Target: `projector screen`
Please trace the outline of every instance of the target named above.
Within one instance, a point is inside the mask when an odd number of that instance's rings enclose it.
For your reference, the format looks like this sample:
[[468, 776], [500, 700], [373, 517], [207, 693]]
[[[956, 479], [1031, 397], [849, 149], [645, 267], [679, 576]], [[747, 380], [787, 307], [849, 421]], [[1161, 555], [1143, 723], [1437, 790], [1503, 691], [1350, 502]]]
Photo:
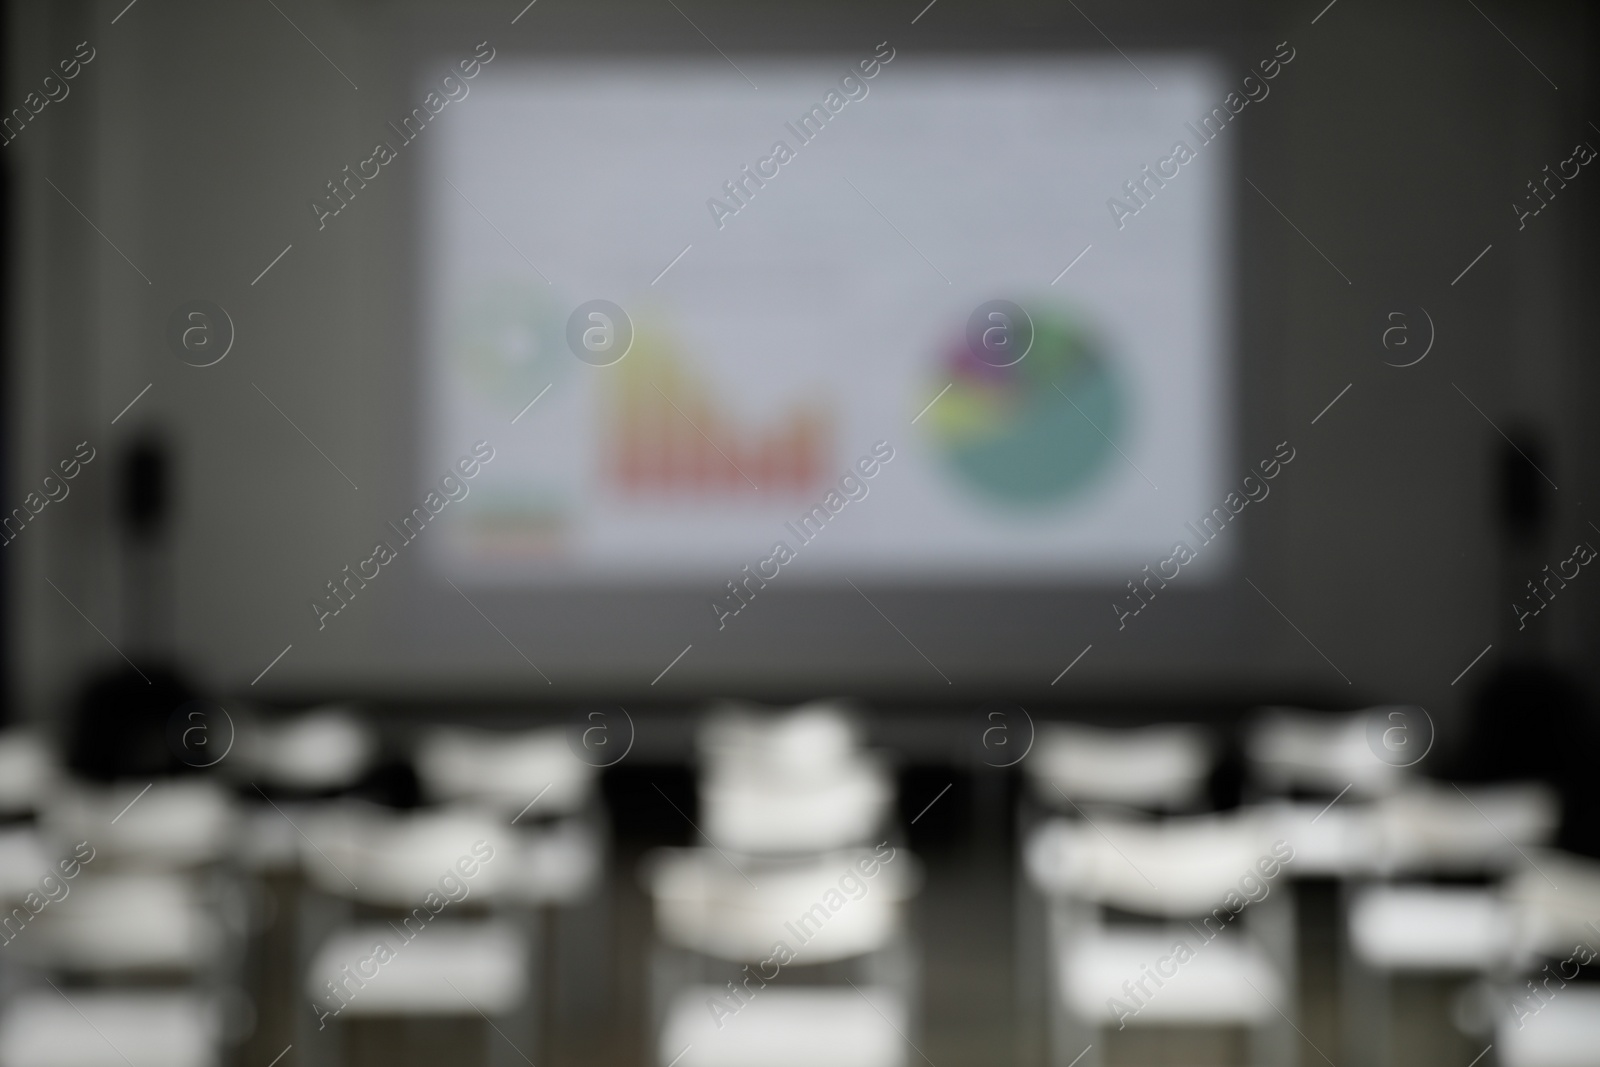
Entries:
[[[479, 440], [494, 452], [426, 549], [444, 577], [485, 584], [721, 581], [747, 563], [773, 560], [806, 579], [1089, 581], [1123, 578], [1162, 556], [1228, 492], [1231, 137], [1209, 143], [1192, 130], [1230, 88], [1207, 59], [1176, 54], [1038, 59], [909, 58], [886, 46], [837, 57], [501, 62], [488, 66], [425, 139], [423, 314], [427, 436], [421, 480], [435, 486]], [[1185, 570], [1214, 577], [1227, 566], [1229, 538]]]

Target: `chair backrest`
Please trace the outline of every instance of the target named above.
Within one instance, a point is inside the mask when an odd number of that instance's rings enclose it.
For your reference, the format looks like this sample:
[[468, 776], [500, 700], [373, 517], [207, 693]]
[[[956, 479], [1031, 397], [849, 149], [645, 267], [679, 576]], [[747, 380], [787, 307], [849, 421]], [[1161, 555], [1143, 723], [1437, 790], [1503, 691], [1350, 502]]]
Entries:
[[816, 852], [867, 843], [884, 824], [893, 800], [893, 787], [888, 772], [877, 760], [863, 756], [838, 769], [832, 779], [797, 783], [750, 773], [727, 771], [700, 781], [702, 825], [709, 838], [723, 848], [752, 853]]
[[868, 843], [886, 821], [893, 798], [893, 786], [882, 760], [860, 749], [857, 727], [839, 706], [818, 702], [783, 712], [763, 713], [743, 707], [726, 708], [709, 716], [698, 737], [703, 766], [700, 784], [703, 829], [722, 848], [751, 853], [792, 853], [825, 851]]
[[529, 827], [519, 826], [509, 840], [503, 859], [498, 853], [495, 861], [506, 864], [499, 890], [508, 899], [535, 905], [565, 905], [578, 903], [590, 893], [602, 874], [605, 860], [605, 842], [602, 828], [593, 820], [577, 817]]
[[89, 841], [96, 850], [99, 867], [118, 866], [133, 868], [166, 869], [201, 865], [221, 860], [232, 846], [236, 815], [232, 795], [217, 781], [203, 776], [140, 782], [128, 780], [108, 786], [74, 782], [62, 786], [45, 810], [45, 824], [56, 839], [68, 842]]
[[906, 850], [883, 848], [876, 850], [843, 850], [796, 861], [752, 861], [747, 857], [730, 857], [708, 848], [658, 850], [646, 863], [643, 876], [653, 897], [658, 933], [670, 943], [721, 959], [751, 963], [771, 958], [780, 941], [801, 965], [829, 962], [873, 952], [885, 946], [899, 927], [903, 902], [914, 893], [921, 875], [915, 860]]
[[350, 706], [329, 703], [283, 719], [244, 718], [239, 724], [234, 758], [219, 765], [237, 777], [261, 785], [274, 786], [306, 793], [330, 793], [354, 785], [374, 762], [379, 748], [375, 732]]
[[1553, 957], [1567, 957], [1580, 942], [1592, 952], [1600, 953], [1600, 860], [1551, 849], [1529, 849], [1527, 863], [1508, 876], [1501, 891], [1517, 915], [1519, 932], [1523, 943], [1529, 951]]
[[1368, 731], [1373, 720], [1386, 721], [1385, 711], [1409, 714], [1405, 721], [1414, 723], [1416, 709], [1397, 706], [1391, 709], [1380, 707], [1349, 713], [1329, 713], [1289, 707], [1264, 708], [1246, 733], [1246, 755], [1257, 783], [1270, 793], [1294, 790], [1335, 795], [1347, 789], [1356, 796], [1379, 796], [1398, 790], [1407, 778], [1407, 770], [1378, 758], [1369, 742]]
[[359, 801], [342, 801], [309, 813], [301, 843], [301, 864], [312, 884], [330, 894], [362, 902], [409, 909], [423, 906], [430, 896], [442, 900], [475, 898], [483, 900], [497, 896], [513, 873], [514, 863], [498, 862], [518, 846], [515, 830], [489, 812], [475, 808], [430, 809], [416, 812], [402, 812]]
[[496, 731], [448, 726], [428, 732], [421, 738], [414, 758], [419, 778], [433, 798], [443, 801], [475, 800], [516, 815], [538, 797], [530, 816], [566, 814], [579, 810], [592, 796], [598, 770], [577, 757], [569, 746], [566, 730], [560, 726], [519, 731]]
[[1319, 797], [1312, 801], [1272, 800], [1260, 806], [1273, 826], [1272, 837], [1292, 842], [1296, 855], [1287, 875], [1293, 878], [1350, 878], [1382, 873], [1386, 869], [1381, 856], [1377, 814], [1372, 803], [1339, 799], [1334, 803]]
[[1182, 809], [1196, 804], [1203, 795], [1215, 759], [1209, 733], [1199, 726], [1175, 725], [1109, 729], [1073, 723], [1039, 723], [1033, 750], [1023, 765], [1035, 795], [1042, 804], [1058, 810], [1072, 811], [1074, 804], [1105, 803], [1155, 809]]
[[130, 971], [196, 974], [204, 970], [224, 945], [224, 932], [215, 909], [192, 876], [180, 873], [143, 871], [127, 873], [95, 872], [92, 867], [69, 884], [66, 895], [44, 907], [34, 921], [38, 929], [25, 931], [13, 944], [22, 955], [42, 967], [82, 973], [113, 974]]
[[41, 878], [57, 873], [53, 851], [36, 826], [24, 824], [0, 827], [0, 903], [7, 908], [22, 901], [28, 894], [41, 892]]
[[831, 779], [860, 752], [860, 730], [843, 706], [821, 700], [787, 709], [768, 709], [746, 704], [726, 704], [714, 709], [703, 722], [696, 738], [704, 771], [711, 776], [740, 773], [755, 774], [793, 784]]
[[1203, 915], [1232, 902], [1266, 898], [1294, 853], [1291, 843], [1271, 839], [1272, 823], [1259, 811], [1245, 810], [1233, 813], [1136, 821], [1128, 820], [1054, 818], [1036, 827], [1025, 846], [1025, 864], [1035, 886], [1047, 896], [1072, 898], [1148, 915], [1177, 917]]
[[1545, 844], [1553, 838], [1559, 822], [1559, 800], [1553, 789], [1538, 782], [1466, 786], [1420, 781], [1377, 802], [1376, 823], [1382, 864], [1391, 873], [1478, 873], [1504, 870], [1520, 862], [1518, 849]]
[[19, 814], [33, 811], [40, 807], [60, 774], [54, 754], [45, 740], [34, 731], [24, 728], [11, 728], [0, 732], [0, 814]]

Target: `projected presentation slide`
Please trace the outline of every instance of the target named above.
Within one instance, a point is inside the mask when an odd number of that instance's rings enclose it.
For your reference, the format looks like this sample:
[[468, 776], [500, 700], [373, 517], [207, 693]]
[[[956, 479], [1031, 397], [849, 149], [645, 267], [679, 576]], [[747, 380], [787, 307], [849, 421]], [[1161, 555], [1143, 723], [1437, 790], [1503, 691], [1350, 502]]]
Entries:
[[[1232, 489], [1229, 386], [1231, 129], [1202, 140], [1200, 125], [1232, 88], [1205, 58], [1179, 55], [997, 60], [919, 59], [868, 43], [859, 54], [793, 59], [591, 60], [522, 64], [503, 56], [424, 131], [422, 303], [428, 443], [418, 485], [435, 484], [476, 441], [488, 440], [495, 456], [428, 536], [433, 562], [449, 577], [489, 582], [718, 581], [786, 545], [806, 579], [1069, 580], [1123, 576], [1161, 558]], [[1230, 551], [1228, 534], [1184, 571], [1214, 573]]]

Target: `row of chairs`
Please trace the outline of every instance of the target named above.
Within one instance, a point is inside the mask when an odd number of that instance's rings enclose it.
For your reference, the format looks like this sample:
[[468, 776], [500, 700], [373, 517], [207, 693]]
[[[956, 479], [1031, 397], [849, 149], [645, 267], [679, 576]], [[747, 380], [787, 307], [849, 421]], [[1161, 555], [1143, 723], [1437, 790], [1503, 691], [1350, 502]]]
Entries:
[[[414, 797], [374, 802], [383, 756], [372, 728], [346, 709], [241, 723], [236, 748], [207, 775], [93, 784], [62, 774], [47, 743], [22, 731], [0, 737], [0, 1067], [118, 1064], [212, 1067], [248, 1040], [249, 1060], [266, 1062], [295, 1046], [302, 1062], [330, 1065], [394, 1060], [398, 1051], [519, 1064], [539, 1049], [547, 914], [593, 899], [602, 885], [608, 842], [592, 767], [576, 756], [562, 730], [425, 730], [413, 739]], [[1543, 978], [1581, 942], [1600, 944], [1600, 868], [1547, 847], [1557, 822], [1556, 802], [1540, 785], [1459, 786], [1429, 781], [1382, 758], [1369, 741], [1373, 713], [1339, 717], [1283, 709], [1261, 717], [1247, 739], [1252, 803], [1227, 813], [1203, 810], [1217, 752], [1203, 729], [1185, 726], [1106, 730], [1061, 723], [1045, 725], [1023, 767], [1019, 987], [1045, 989], [1052, 1063], [1092, 1067], [1115, 1042], [1217, 1040], [1236, 1058], [1280, 1064], [1317, 1058], [1301, 1017], [1310, 886], [1333, 885], [1342, 926], [1335, 957], [1344, 1047], [1358, 1063], [1392, 1063], [1396, 990], [1421, 978], [1441, 980], [1455, 996], [1448, 1024], [1493, 1046], [1491, 1063], [1551, 1067], [1592, 1056], [1600, 1010], [1592, 985]], [[640, 872], [655, 914], [647, 1015], [656, 1067], [733, 1067], [736, 1061], [903, 1067], [918, 1031], [917, 949], [906, 916], [922, 875], [895, 822], [893, 774], [848, 714], [822, 703], [785, 711], [726, 705], [706, 717], [698, 734], [695, 844], [649, 854]]]
[[[209, 773], [147, 781], [83, 782], [62, 773], [48, 746], [24, 732], [0, 739], [9, 825], [0, 852], [26, 861], [4, 864], [3, 902], [20, 903], [48, 865], [81, 841], [93, 852], [35, 931], [0, 950], [0, 1066], [15, 1067], [115, 1064], [209, 1067], [239, 1055], [266, 1063], [293, 1048], [300, 1063], [329, 1065], [429, 1058], [428, 1049], [492, 1064], [526, 1062], [539, 1046], [542, 911], [593, 898], [602, 882], [607, 833], [596, 798], [596, 769], [574, 755], [562, 730], [484, 731], [442, 727], [415, 736], [416, 797], [374, 801], [383, 756], [375, 731], [348, 709], [328, 707], [293, 716], [239, 721], [236, 745]], [[862, 746], [860, 727], [834, 705], [812, 705], [785, 712], [729, 706], [707, 717], [699, 736], [699, 844], [649, 854], [641, 872], [655, 909], [649, 1018], [661, 1067], [728, 1067], [756, 1056], [781, 1063], [838, 1062], [864, 1067], [902, 1067], [915, 1021], [915, 963], [903, 907], [919, 886], [920, 869], [893, 825], [894, 789], [886, 760]]]
[[709, 715], [698, 736], [700, 845], [658, 851], [646, 858], [643, 873], [654, 907], [657, 941], [652, 960], [652, 1014], [659, 1067], [744, 1067], [752, 1063], [802, 1067], [823, 1063], [852, 1067], [903, 1067], [916, 1022], [916, 963], [905, 920], [905, 904], [919, 885], [920, 870], [890, 821], [896, 795], [885, 760], [864, 748], [857, 725], [836, 706], [816, 703], [780, 713], [748, 706], [725, 707]]
[[1576, 982], [1540, 995], [1537, 1019], [1509, 1009], [1544, 964], [1569, 956], [1575, 941], [1600, 942], [1583, 924], [1600, 917], [1600, 864], [1548, 848], [1560, 815], [1555, 795], [1540, 783], [1465, 785], [1429, 781], [1369, 741], [1390, 708], [1341, 716], [1276, 708], [1259, 717], [1246, 738], [1250, 803], [1232, 811], [1201, 813], [1216, 750], [1206, 732], [1190, 725], [1111, 730], [1069, 724], [1043, 726], [1025, 769], [1030, 794], [1021, 811], [1024, 875], [1031, 892], [1019, 914], [1020, 981], [1046, 988], [1052, 1063], [1093, 1067], [1111, 1044], [1134, 1048], [1176, 1040], [1220, 1044], [1235, 1058], [1262, 1063], [1321, 1062], [1326, 1055], [1301, 1028], [1300, 980], [1307, 975], [1309, 927], [1297, 906], [1316, 898], [1308, 887], [1331, 885], [1341, 926], [1329, 964], [1336, 971], [1340, 1045], [1355, 1063], [1397, 1063], [1395, 991], [1410, 981], [1434, 981], [1450, 994], [1438, 1026], [1493, 1048], [1492, 1064], [1536, 1067], [1592, 1062], [1600, 1045], [1600, 986]]
[[[0, 901], [19, 928], [39, 897], [41, 879], [56, 896], [0, 947], [0, 1063], [7, 1067], [115, 1066], [213, 1067], [250, 1042], [251, 1059], [297, 1048], [300, 1063], [337, 1064], [383, 1059], [397, 1043], [416, 1044], [414, 1019], [432, 1020], [440, 1046], [459, 1057], [462, 1030], [488, 1063], [521, 1063], [536, 1041], [541, 914], [593, 895], [603, 866], [607, 832], [596, 799], [596, 769], [574, 756], [561, 729], [509, 733], [442, 728], [418, 738], [415, 762], [421, 795], [402, 808], [363, 797], [381, 755], [374, 731], [345, 708], [322, 708], [291, 718], [240, 722], [234, 750], [206, 775], [89, 784], [62, 773], [48, 745], [26, 732], [0, 738], [0, 797]], [[47, 873], [75, 859], [73, 877], [63, 881]]]

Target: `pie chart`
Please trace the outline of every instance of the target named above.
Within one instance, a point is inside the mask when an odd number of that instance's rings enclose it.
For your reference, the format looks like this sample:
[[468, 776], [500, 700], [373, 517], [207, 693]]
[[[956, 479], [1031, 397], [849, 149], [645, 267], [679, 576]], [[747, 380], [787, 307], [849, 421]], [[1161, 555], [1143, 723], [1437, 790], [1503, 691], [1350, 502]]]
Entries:
[[1102, 345], [1079, 317], [1057, 307], [1026, 307], [1034, 329], [1033, 342], [1025, 357], [1010, 366], [996, 366], [976, 356], [963, 338], [957, 338], [944, 353], [942, 378], [952, 383], [948, 393], [928, 411], [928, 423], [950, 476], [970, 494], [1004, 508], [1034, 510], [1063, 504], [1083, 495], [1103, 474], [1128, 430], [1128, 404]]

